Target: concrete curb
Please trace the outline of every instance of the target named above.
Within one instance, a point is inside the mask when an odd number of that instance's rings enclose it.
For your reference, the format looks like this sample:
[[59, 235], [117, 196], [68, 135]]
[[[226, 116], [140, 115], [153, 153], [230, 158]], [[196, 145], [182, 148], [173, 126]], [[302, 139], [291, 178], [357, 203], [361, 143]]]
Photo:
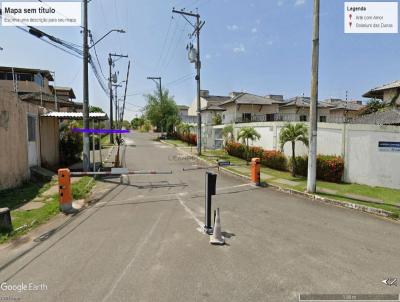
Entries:
[[[376, 215], [382, 217], [388, 218], [392, 221], [400, 222], [400, 219], [396, 219], [392, 217], [393, 213], [379, 208], [374, 208], [345, 201], [341, 201], [333, 199], [323, 197], [316, 194], [312, 194], [292, 189], [283, 188], [274, 184], [268, 183], [267, 185], [268, 187], [281, 192], [293, 195], [301, 196], [313, 200], [327, 204], [355, 210], [362, 212], [371, 214]], [[220, 171], [239, 177], [246, 180], [250, 180], [250, 177], [230, 170], [220, 166]], [[183, 150], [178, 147], [174, 146], [177, 150], [187, 155], [192, 156], [196, 158], [200, 161], [205, 163], [209, 166], [212, 166], [212, 163], [194, 154], [191, 154]], [[162, 140], [161, 142], [168, 144]]]

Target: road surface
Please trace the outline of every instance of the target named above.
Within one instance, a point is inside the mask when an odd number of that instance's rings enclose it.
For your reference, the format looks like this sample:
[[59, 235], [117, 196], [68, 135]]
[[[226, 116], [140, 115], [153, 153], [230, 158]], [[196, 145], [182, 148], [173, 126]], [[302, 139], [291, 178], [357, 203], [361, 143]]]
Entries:
[[[183, 172], [182, 168], [193, 167], [194, 162], [182, 156], [176, 149], [152, 140], [154, 135], [135, 133], [128, 136], [128, 142], [137, 146], [127, 146], [126, 161], [128, 168], [136, 170], [173, 170], [173, 175], [134, 175], [130, 177], [131, 185], [119, 185], [95, 205], [82, 212], [63, 227], [50, 233], [49, 237], [15, 259], [0, 262], [0, 278], [4, 286], [33, 283], [42, 290], [20, 292], [0, 290], [0, 297], [18, 298], [22, 301], [206, 301], [298, 301], [299, 293], [400, 293], [400, 288], [386, 286], [381, 281], [389, 277], [400, 277], [400, 247], [399, 224], [355, 211], [322, 204], [302, 197], [288, 195], [266, 188], [257, 188], [231, 175], [219, 173], [217, 181], [217, 195], [213, 197], [213, 207], [221, 209], [222, 228], [225, 233], [227, 245], [221, 247], [209, 245], [209, 237], [198, 231], [204, 219], [204, 170]], [[14, 255], [24, 252], [24, 244], [15, 248]]]

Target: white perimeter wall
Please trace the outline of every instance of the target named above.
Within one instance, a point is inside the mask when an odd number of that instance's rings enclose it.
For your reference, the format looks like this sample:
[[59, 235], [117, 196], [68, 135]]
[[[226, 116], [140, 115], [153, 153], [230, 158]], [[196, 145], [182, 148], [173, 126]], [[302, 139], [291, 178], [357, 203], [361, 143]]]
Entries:
[[[378, 145], [379, 141], [389, 141], [400, 142], [400, 127], [392, 126], [361, 125], [349, 124], [340, 124], [318, 123], [318, 129], [317, 150], [318, 154], [343, 156], [345, 163], [344, 181], [346, 182], [394, 188], [400, 189], [400, 152], [386, 152], [379, 150]], [[262, 123], [236, 124], [234, 127], [237, 135], [241, 127], [250, 126], [255, 128], [261, 135], [261, 139], [252, 143], [255, 146], [259, 146], [268, 150], [280, 150], [279, 135], [281, 130], [285, 123], [281, 122], [266, 122]], [[296, 155], [304, 155], [308, 154], [308, 148], [299, 142], [296, 145]], [[291, 143], [287, 143], [283, 150], [286, 156], [291, 157]], [[208, 147], [213, 147], [209, 145], [213, 140], [220, 139], [213, 130], [212, 138], [207, 140]], [[214, 126], [214, 129], [222, 128], [225, 126]]]

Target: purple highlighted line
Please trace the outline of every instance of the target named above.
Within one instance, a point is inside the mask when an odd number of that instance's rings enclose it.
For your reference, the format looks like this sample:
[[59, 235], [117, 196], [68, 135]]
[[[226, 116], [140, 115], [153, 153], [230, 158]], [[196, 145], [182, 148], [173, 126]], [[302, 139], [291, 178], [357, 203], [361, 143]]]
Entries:
[[72, 131], [75, 132], [85, 133], [104, 134], [119, 134], [128, 133], [131, 131], [127, 130], [108, 129], [91, 129], [77, 128], [73, 128]]

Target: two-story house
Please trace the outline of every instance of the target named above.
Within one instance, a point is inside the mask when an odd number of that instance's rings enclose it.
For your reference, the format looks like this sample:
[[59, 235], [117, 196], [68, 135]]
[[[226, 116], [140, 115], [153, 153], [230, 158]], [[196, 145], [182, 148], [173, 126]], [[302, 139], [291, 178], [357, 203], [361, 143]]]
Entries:
[[232, 92], [230, 95], [230, 99], [219, 104], [219, 107], [226, 110], [222, 114], [222, 123], [226, 124], [231, 123], [265, 122], [266, 121], [275, 121], [277, 113], [279, 112], [279, 105], [283, 102], [278, 99], [282, 96], [261, 96], [244, 92]]
[[383, 85], [379, 87], [372, 89], [364, 94], [363, 97], [366, 98], [378, 99], [382, 100], [385, 104], [389, 105], [393, 105], [397, 107], [400, 107], [400, 80], [398, 80], [391, 83]]
[[[296, 121], [305, 122], [309, 121], [310, 101], [310, 97], [299, 96], [288, 99], [285, 103], [280, 105], [279, 110], [279, 116], [278, 120], [283, 121]], [[319, 101], [318, 106], [318, 122], [328, 122], [330, 115], [330, 109], [334, 107], [333, 105]]]

